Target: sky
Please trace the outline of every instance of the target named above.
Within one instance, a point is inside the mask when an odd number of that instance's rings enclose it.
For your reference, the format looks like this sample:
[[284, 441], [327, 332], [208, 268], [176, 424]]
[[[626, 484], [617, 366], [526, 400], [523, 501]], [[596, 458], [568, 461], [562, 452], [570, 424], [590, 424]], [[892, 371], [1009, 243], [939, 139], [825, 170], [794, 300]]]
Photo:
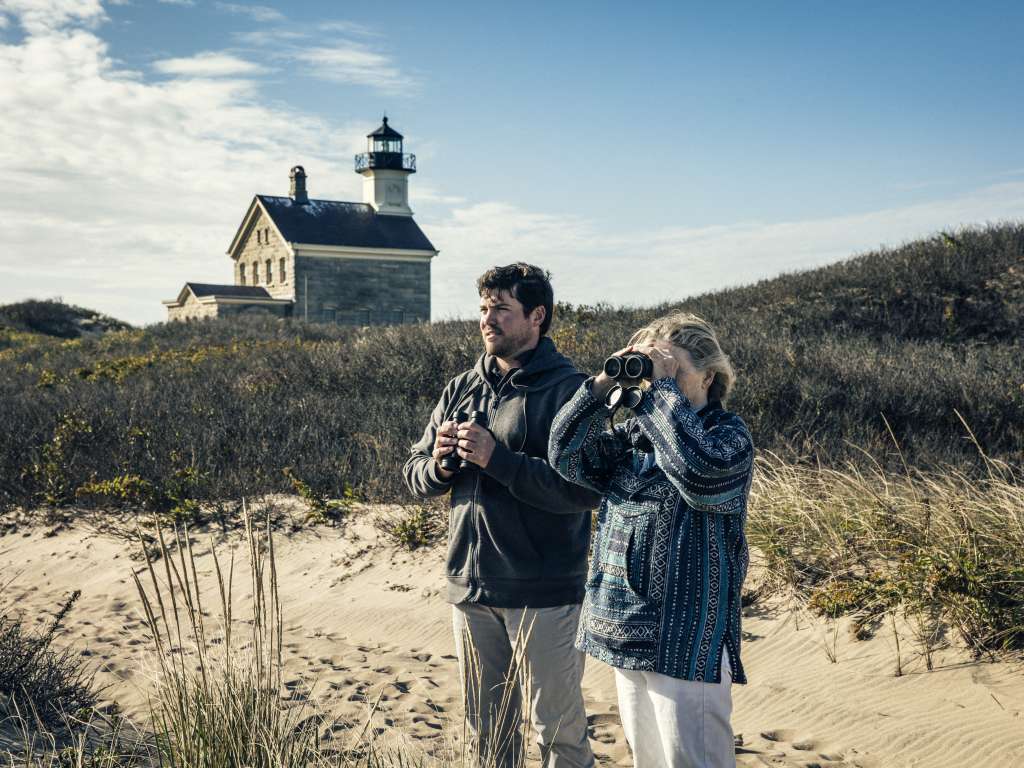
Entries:
[[440, 251], [431, 268], [434, 320], [475, 315], [474, 278], [490, 266], [524, 259], [550, 270], [557, 300], [579, 303], [653, 304], [833, 262], [857, 253], [968, 225], [1024, 218], [1024, 4], [1017, 2], [710, 3], [670, 2], [317, 2], [261, 4], [207, 0], [0, 0], [0, 303], [55, 296], [139, 324], [164, 320], [162, 300], [175, 297], [185, 281], [231, 283], [228, 246], [254, 194], [287, 194], [289, 168], [304, 165], [311, 197], [360, 201], [361, 183], [352, 162], [385, 112], [419, 162], [409, 192], [417, 222]]

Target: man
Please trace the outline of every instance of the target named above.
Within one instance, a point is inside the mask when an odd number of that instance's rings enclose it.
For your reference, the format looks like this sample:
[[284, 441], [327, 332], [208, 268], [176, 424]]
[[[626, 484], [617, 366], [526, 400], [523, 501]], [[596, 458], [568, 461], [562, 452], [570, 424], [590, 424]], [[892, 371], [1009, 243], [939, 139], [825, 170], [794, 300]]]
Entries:
[[[481, 756], [491, 754], [499, 765], [517, 763], [523, 748], [515, 723], [520, 711], [520, 692], [514, 681], [507, 681], [518, 636], [529, 634], [524, 653], [530, 679], [532, 723], [549, 768], [588, 767], [593, 764], [580, 685], [584, 659], [574, 645], [587, 568], [590, 515], [599, 495], [563, 480], [547, 463], [547, 446], [552, 418], [585, 378], [546, 336], [552, 318], [553, 294], [547, 273], [532, 265], [518, 263], [489, 270], [476, 281], [480, 298], [480, 329], [485, 350], [473, 368], [448, 382], [420, 441], [413, 446], [403, 474], [410, 491], [422, 498], [451, 492], [447, 569], [449, 602], [453, 603], [453, 626], [462, 673], [468, 723], [477, 738]], [[487, 426], [454, 420], [458, 413], [485, 412]], [[453, 451], [467, 468], [448, 472], [440, 462]]]

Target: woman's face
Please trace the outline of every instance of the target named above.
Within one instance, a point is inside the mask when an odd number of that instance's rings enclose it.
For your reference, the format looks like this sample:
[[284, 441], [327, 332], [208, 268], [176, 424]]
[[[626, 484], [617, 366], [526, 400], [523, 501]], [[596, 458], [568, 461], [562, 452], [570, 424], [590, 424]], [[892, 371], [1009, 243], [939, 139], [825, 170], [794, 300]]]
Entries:
[[698, 410], [706, 405], [708, 401], [707, 393], [714, 376], [712, 371], [701, 372], [696, 368], [688, 351], [679, 347], [666, 340], [659, 340], [652, 343], [651, 345], [672, 355], [678, 363], [675, 379], [680, 389], [686, 396], [695, 410]]

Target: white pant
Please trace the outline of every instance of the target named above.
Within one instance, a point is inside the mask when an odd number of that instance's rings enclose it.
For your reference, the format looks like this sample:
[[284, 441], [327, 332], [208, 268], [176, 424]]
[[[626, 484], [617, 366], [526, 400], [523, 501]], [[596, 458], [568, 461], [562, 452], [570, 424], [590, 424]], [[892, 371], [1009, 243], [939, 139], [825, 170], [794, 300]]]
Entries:
[[633, 754], [635, 768], [735, 768], [734, 740], [730, 720], [732, 706], [731, 695], [731, 671], [727, 655], [722, 651], [722, 682], [717, 684], [682, 680], [658, 673], [615, 669], [615, 675], [621, 721]]

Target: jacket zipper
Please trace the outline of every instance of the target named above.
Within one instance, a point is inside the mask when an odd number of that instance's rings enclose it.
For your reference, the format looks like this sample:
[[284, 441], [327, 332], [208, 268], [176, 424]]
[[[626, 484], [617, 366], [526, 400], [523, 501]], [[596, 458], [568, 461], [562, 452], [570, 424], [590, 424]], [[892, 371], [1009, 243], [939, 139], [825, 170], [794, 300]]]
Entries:
[[[472, 551], [471, 564], [471, 590], [479, 584], [479, 559], [482, 537], [480, 529], [480, 513], [478, 503], [478, 499], [481, 483], [481, 470], [477, 468], [476, 472], [473, 505], [473, 516], [475, 545]], [[485, 390], [485, 401], [482, 407], [487, 415], [487, 425], [489, 429], [496, 411], [495, 399], [500, 401], [500, 394], [494, 398], [488, 397]]]
[[470, 588], [471, 592], [475, 591], [479, 581], [479, 556], [481, 535], [479, 521], [479, 512], [478, 501], [480, 486], [480, 479], [479, 470], [475, 470], [475, 483], [473, 501], [473, 519], [474, 543], [471, 552]]

